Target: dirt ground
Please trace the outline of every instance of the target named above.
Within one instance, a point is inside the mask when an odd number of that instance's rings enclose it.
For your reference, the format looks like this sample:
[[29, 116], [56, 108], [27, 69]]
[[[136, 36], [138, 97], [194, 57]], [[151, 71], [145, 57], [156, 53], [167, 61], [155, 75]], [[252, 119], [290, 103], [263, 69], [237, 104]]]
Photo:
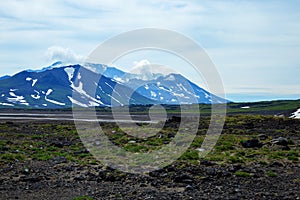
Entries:
[[[104, 166], [99, 162], [95, 162], [91, 164], [79, 163], [68, 159], [64, 156], [59, 155], [45, 160], [33, 159], [16, 160], [0, 163], [0, 199], [97, 199], [281, 199], [300, 199], [300, 172], [299, 161], [292, 162], [276, 161], [276, 160], [269, 163], [257, 163], [243, 164], [239, 163], [219, 164], [213, 161], [202, 160], [197, 164], [176, 162], [166, 168], [143, 175], [131, 174], [118, 171]], [[1, 154], [13, 150], [8, 147], [18, 140], [15, 135], [25, 134], [23, 140], [27, 138], [26, 134], [32, 134], [39, 125], [44, 122], [36, 122], [32, 125], [28, 122], [8, 122], [2, 120], [1, 140], [7, 143], [1, 146]], [[293, 126], [293, 141], [299, 141], [299, 123]], [[55, 136], [42, 139], [47, 144], [57, 145]], [[59, 122], [51, 122], [52, 125], [65, 123]], [[52, 130], [50, 125], [48, 130], [44, 127], [45, 131]], [[276, 131], [269, 134], [279, 135]], [[239, 174], [240, 171], [245, 172]]]

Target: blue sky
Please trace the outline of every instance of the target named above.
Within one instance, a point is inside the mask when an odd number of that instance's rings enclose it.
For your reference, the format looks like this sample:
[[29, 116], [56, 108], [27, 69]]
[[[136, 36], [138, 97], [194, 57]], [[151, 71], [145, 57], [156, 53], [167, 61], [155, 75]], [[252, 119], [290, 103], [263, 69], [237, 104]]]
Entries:
[[[109, 1], [93, 0], [78, 1], [64, 0], [20, 0], [0, 1], [0, 75], [12, 74], [28, 68], [37, 69], [44, 67], [59, 59], [68, 62], [82, 61], [94, 49], [103, 41], [117, 34], [135, 29], [148, 27], [168, 29], [180, 32], [198, 42], [205, 50], [215, 64], [222, 78], [227, 97], [234, 101], [249, 101], [279, 99], [300, 99], [300, 91], [300, 2], [296, 0], [278, 1], [274, 0], [258, 1], [229, 0], [217, 1], [189, 1], [179, 0], [169, 1], [157, 0], [141, 1], [133, 0], [129, 1], [113, 0]], [[161, 61], [162, 57], [141, 53], [118, 62], [117, 64], [129, 67], [132, 62], [146, 59], [150, 61], [165, 63], [169, 66], [177, 66], [172, 58]], [[195, 82], [201, 84], [197, 77], [193, 77], [193, 72], [186, 75]], [[177, 71], [183, 70], [178, 67]]]

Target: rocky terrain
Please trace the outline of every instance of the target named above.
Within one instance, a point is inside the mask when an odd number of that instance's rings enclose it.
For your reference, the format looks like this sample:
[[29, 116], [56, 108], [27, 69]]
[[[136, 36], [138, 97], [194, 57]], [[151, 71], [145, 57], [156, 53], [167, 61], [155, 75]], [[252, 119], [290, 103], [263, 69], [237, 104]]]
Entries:
[[[57, 157], [48, 161], [43, 161], [23, 162], [1, 166], [1, 199], [74, 199], [85, 196], [88, 199], [122, 199], [232, 199], [295, 199], [299, 198], [300, 171], [298, 166], [291, 164], [284, 164], [280, 162], [274, 162], [265, 166], [258, 165], [244, 166], [238, 164], [234, 164], [226, 166], [220, 166], [212, 162], [205, 162], [198, 166], [188, 165], [183, 167], [179, 165], [173, 165], [159, 171], [150, 173], [149, 176], [127, 174], [110, 169], [103, 169], [101, 165], [89, 165], [83, 166], [73, 162], [68, 162], [63, 158]], [[246, 174], [239, 174], [238, 171], [242, 171]]]
[[[171, 165], [160, 170], [143, 175], [125, 173], [105, 166], [91, 156], [82, 144], [72, 122], [54, 121], [27, 121], [1, 120], [0, 125], [0, 199], [299, 199], [300, 174], [299, 161], [300, 120], [280, 117], [238, 115], [227, 117], [223, 132], [213, 151], [205, 158], [198, 158], [196, 149], [200, 147], [208, 124], [208, 118], [201, 119], [198, 133], [190, 149], [179, 159]], [[148, 143], [138, 142], [131, 144], [123, 142], [134, 139], [124, 134], [115, 132], [109, 136], [116, 144], [122, 145], [129, 151], [135, 152], [148, 150], [152, 148]], [[172, 129], [178, 122], [170, 120], [168, 127], [169, 132], [164, 132], [162, 136], [153, 137], [150, 143], [156, 142], [160, 144], [170, 141]], [[101, 124], [108, 130], [116, 130], [113, 123]]]

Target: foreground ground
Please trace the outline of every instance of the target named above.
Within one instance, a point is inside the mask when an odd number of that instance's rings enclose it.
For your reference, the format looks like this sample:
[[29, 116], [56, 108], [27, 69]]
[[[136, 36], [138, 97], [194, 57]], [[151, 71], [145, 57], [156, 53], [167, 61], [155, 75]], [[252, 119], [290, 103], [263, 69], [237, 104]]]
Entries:
[[[223, 132], [217, 144], [212, 152], [204, 158], [199, 158], [197, 149], [201, 147], [209, 122], [209, 118], [201, 118], [198, 133], [189, 150], [173, 164], [163, 169], [144, 175], [139, 175], [126, 173], [106, 167], [92, 157], [83, 145], [72, 122], [52, 121], [24, 121], [4, 120], [0, 121], [0, 199], [299, 199], [300, 173], [299, 162], [300, 120], [276, 117], [245, 115], [227, 116]], [[127, 135], [113, 123], [105, 123], [101, 124], [107, 134], [113, 142], [131, 152], [146, 152], [156, 149], [172, 140], [178, 124], [178, 119], [170, 120], [163, 131], [147, 140], [140, 140]]]

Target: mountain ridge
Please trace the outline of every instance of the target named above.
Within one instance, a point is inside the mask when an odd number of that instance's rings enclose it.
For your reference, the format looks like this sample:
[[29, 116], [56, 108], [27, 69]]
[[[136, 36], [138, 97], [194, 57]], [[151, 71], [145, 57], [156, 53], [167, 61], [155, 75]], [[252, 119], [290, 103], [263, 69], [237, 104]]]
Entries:
[[[228, 101], [209, 93], [191, 82], [179, 74], [168, 75], [170, 80], [161, 76], [154, 80], [145, 81], [139, 79], [134, 75], [115, 68], [100, 64], [89, 65], [88, 68], [78, 64], [69, 65], [65, 66], [62, 62], [57, 62], [50, 66], [39, 70], [24, 70], [12, 76], [0, 80], [0, 107], [29, 108], [67, 108], [72, 106], [85, 107], [105, 107], [129, 105], [168, 104], [177, 104], [208, 103], [212, 103], [212, 98], [217, 98], [217, 104]], [[98, 65], [98, 70], [102, 71], [102, 75], [92, 68]], [[128, 77], [128, 81], [122, 81], [122, 77]], [[175, 78], [174, 81], [170, 79], [171, 75]], [[186, 102], [179, 99], [186, 99]], [[198, 95], [202, 93], [201, 97]], [[192, 95], [196, 91], [194, 96]]]

